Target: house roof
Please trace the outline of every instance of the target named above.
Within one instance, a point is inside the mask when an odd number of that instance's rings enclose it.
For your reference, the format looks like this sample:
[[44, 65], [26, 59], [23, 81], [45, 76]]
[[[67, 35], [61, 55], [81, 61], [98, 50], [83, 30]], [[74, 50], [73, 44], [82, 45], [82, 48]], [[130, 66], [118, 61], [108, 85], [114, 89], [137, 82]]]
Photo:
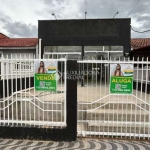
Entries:
[[150, 38], [132, 38], [131, 41], [131, 45], [134, 50], [136, 50], [147, 47], [150, 47]]
[[[10, 38], [7, 36], [1, 33], [0, 34], [0, 47], [33, 47], [37, 45], [38, 43], [38, 38]], [[132, 38], [131, 41], [131, 45], [133, 49], [133, 50], [137, 50], [142, 48], [149, 47], [150, 45], [150, 38]]]
[[38, 42], [38, 38], [10, 38], [5, 35], [1, 33], [0, 34], [0, 47], [32, 47], [36, 46]]
[[0, 39], [8, 39], [10, 38], [5, 35], [1, 33], [0, 34]]

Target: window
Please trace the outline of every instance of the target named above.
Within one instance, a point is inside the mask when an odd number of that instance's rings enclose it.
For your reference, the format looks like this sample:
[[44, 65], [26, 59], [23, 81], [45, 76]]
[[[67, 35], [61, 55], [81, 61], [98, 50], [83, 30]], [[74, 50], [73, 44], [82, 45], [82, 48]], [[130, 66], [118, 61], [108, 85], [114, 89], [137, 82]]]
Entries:
[[82, 47], [80, 46], [45, 46], [44, 49], [44, 58], [51, 58], [56, 59], [65, 58], [67, 57], [69, 59], [73, 59], [77, 60], [81, 59], [81, 55]]
[[15, 70], [21, 70], [19, 69], [24, 70], [29, 70], [33, 68], [32, 64], [33, 66], [33, 63], [31, 62], [16, 62], [15, 65]]

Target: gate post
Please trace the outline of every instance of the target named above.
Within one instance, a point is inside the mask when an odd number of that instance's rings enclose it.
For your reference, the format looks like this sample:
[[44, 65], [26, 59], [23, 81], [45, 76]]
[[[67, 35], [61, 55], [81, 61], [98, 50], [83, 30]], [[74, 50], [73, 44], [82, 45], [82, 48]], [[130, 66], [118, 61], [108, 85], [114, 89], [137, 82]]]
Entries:
[[67, 84], [66, 89], [67, 90], [66, 93], [66, 100], [67, 116], [66, 120], [67, 118], [67, 130], [66, 135], [67, 133], [66, 137], [70, 138], [65, 140], [71, 141], [75, 141], [77, 136], [77, 79], [77, 75], [75, 75], [75, 73], [77, 70], [77, 61], [75, 60], [67, 60], [67, 72], [65, 73], [70, 73], [66, 75], [66, 80]]

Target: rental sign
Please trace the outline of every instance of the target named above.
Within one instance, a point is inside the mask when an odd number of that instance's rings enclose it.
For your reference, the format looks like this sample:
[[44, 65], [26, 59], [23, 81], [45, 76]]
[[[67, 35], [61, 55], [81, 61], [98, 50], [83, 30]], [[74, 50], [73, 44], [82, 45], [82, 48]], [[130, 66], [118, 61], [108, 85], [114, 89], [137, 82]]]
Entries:
[[110, 67], [110, 93], [115, 94], [132, 94], [133, 88], [133, 65], [131, 64], [111, 64]]

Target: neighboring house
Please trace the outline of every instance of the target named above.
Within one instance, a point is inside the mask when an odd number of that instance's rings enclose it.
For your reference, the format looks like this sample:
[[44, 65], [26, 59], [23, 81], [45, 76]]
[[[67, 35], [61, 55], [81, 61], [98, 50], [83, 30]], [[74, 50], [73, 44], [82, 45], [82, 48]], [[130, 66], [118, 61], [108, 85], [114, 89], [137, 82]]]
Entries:
[[38, 39], [36, 38], [10, 38], [7, 36], [1, 33], [0, 34], [0, 54], [3, 54], [5, 58], [6, 57], [10, 58], [11, 53], [15, 59], [16, 55], [18, 56], [16, 57], [19, 57], [21, 53], [23, 56], [24, 54], [29, 55], [29, 53], [32, 58], [34, 57], [34, 54], [37, 58], [38, 50]]
[[[5, 62], [1, 61], [0, 70], [1, 79], [3, 79], [3, 76], [6, 80], [7, 76], [6, 78], [5, 74], [16, 74], [17, 70], [18, 70], [21, 68], [27, 71], [30, 69], [33, 69], [33, 64], [32, 66], [31, 62], [25, 61], [25, 59], [33, 59], [34, 57], [37, 58], [38, 54], [38, 39], [36, 38], [11, 38], [1, 33], [0, 34], [0, 56], [2, 59], [2, 55], [5, 59], [9, 58], [10, 59], [14, 59], [14, 60], [13, 64], [9, 63], [10, 62]], [[21, 62], [18, 62], [17, 59], [21, 59]], [[11, 76], [13, 79], [14, 77], [15, 76]], [[9, 77], [10, 79], [10, 75]]]
[[[143, 61], [141, 60], [146, 61], [150, 61], [150, 38], [137, 38], [135, 39], [131, 39], [131, 41], [132, 49], [133, 49], [130, 54], [131, 59], [134, 59], [136, 61]], [[137, 87], [140, 92], [142, 87], [142, 91], [147, 91], [145, 92], [150, 93], [150, 65], [140, 64], [138, 65], [134, 65], [134, 82], [135, 80], [134, 85], [134, 89], [137, 89]], [[136, 84], [135, 83], [138, 83], [138, 85]]]
[[150, 60], [150, 38], [133, 38], [135, 39], [131, 39], [131, 45], [133, 50], [132, 50], [130, 55], [132, 59], [134, 57], [136, 61], [139, 56], [139, 61], [140, 59], [141, 61], [143, 56], [144, 60], [147, 60], [147, 56]]

